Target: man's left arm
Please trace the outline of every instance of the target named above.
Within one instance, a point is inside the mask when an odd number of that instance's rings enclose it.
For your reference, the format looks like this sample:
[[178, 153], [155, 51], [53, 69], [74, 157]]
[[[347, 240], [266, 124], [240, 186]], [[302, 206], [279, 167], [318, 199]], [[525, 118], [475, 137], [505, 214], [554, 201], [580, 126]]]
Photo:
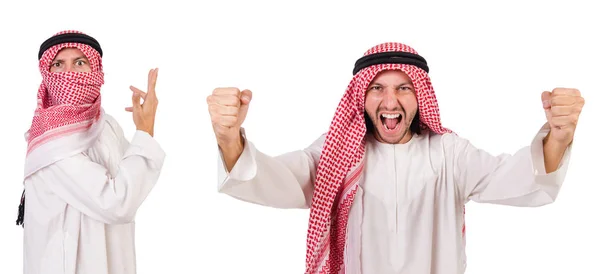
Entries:
[[553, 202], [556, 198], [565, 178], [570, 158], [574, 134], [578, 118], [584, 103], [579, 91], [572, 89], [554, 89], [553, 92], [544, 92], [541, 97], [548, 122], [538, 131], [530, 145], [520, 150], [513, 155], [503, 154], [499, 156], [493, 156], [486, 152], [475, 147], [465, 140], [457, 137], [453, 140], [453, 174], [458, 186], [457, 190], [465, 201], [472, 200], [478, 202], [530, 207], [543, 205]]

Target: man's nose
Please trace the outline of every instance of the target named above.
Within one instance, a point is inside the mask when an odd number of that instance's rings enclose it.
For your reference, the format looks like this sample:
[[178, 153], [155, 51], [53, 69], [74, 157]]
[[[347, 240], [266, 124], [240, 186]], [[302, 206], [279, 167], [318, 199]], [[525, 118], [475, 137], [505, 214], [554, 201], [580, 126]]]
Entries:
[[74, 69], [73, 65], [69, 64], [65, 64], [64, 71], [67, 72], [72, 72]]
[[399, 104], [398, 99], [396, 93], [393, 89], [386, 89], [385, 93], [384, 91], [384, 96], [382, 104], [388, 109], [393, 109], [397, 108]]

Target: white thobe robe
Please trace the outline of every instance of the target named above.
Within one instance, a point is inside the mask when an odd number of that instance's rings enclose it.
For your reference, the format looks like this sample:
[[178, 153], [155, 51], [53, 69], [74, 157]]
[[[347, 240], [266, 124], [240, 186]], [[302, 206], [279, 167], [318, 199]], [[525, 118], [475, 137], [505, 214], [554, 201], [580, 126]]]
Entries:
[[[475, 147], [467, 140], [453, 133], [441, 135], [427, 132], [414, 136], [406, 144], [386, 144], [376, 141], [371, 135], [367, 136], [366, 158], [364, 173], [349, 214], [346, 245], [344, 256], [346, 273], [351, 274], [412, 274], [416, 273], [445, 274], [463, 274], [466, 268], [465, 242], [462, 231], [464, 222], [463, 207], [468, 201], [526, 207], [541, 206], [555, 201], [566, 174], [571, 146], [566, 151], [557, 170], [548, 174], [545, 170], [542, 141], [549, 131], [547, 124], [542, 127], [529, 146], [524, 147], [513, 154], [503, 154], [495, 156]], [[226, 171], [221, 150], [219, 154], [218, 190], [240, 200], [276, 208], [306, 208], [310, 206], [318, 162], [325, 139], [324, 134], [307, 148], [273, 157], [260, 152], [246, 137], [246, 132], [242, 129], [245, 145], [242, 154], [230, 172]]]
[[134, 219], [136, 212], [157, 181], [165, 158], [165, 153], [155, 139], [145, 132], [136, 131], [130, 143], [124, 136], [122, 130], [115, 119], [104, 113], [104, 128], [93, 146], [84, 152], [56, 162], [36, 172], [25, 180], [24, 253], [24, 274], [136, 274], [136, 265], [134, 235], [135, 229]]

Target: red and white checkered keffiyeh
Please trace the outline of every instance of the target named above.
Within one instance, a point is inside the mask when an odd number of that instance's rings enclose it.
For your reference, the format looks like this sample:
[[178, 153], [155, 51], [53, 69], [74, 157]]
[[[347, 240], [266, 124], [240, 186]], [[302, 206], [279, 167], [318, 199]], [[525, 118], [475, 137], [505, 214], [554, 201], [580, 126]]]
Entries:
[[[337, 109], [326, 138], [318, 166], [314, 192], [310, 212], [307, 240], [306, 269], [306, 274], [337, 273], [344, 273], [344, 251], [349, 211], [353, 202], [363, 170], [363, 159], [365, 152], [365, 138], [366, 131], [364, 111], [365, 91], [377, 74], [385, 70], [401, 70], [409, 76], [415, 88], [422, 128], [440, 134], [452, 132], [441, 125], [437, 101], [434, 92], [429, 76], [425, 71], [415, 66], [403, 64], [378, 64], [363, 69], [353, 77]], [[398, 43], [383, 43], [368, 50], [364, 55], [395, 51], [406, 52], [417, 54], [414, 49], [406, 45]]]
[[[79, 43], [64, 43], [53, 46], [44, 52], [39, 62], [39, 69], [42, 76], [42, 81], [37, 94], [37, 105], [30, 128], [24, 135], [28, 144], [27, 148], [25, 174], [26, 176], [51, 163], [87, 149], [96, 138], [99, 133], [99, 126], [94, 126], [102, 117], [100, 89], [104, 82], [101, 57], [98, 51], [87, 45]], [[91, 72], [50, 72], [51, 63], [61, 49], [65, 48], [77, 48], [86, 56], [89, 61]], [[78, 31], [63, 31], [56, 34], [71, 33], [82, 33]], [[68, 140], [63, 139], [68, 136]]]

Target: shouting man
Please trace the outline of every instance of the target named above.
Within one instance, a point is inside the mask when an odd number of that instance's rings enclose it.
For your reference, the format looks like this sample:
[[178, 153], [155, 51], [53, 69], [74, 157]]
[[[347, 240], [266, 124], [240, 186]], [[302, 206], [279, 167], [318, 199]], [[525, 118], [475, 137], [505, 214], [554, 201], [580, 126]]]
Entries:
[[566, 174], [574, 132], [584, 101], [578, 90], [561, 88], [541, 94], [543, 106], [539, 109], [546, 112], [547, 122], [532, 139], [532, 143], [511, 155], [494, 156], [476, 147], [441, 124], [436, 98], [429, 76], [426, 60], [411, 47], [398, 43], [384, 43], [371, 48], [355, 64], [354, 75], [338, 107], [328, 132], [305, 149], [274, 157], [261, 153], [246, 137], [242, 124], [247, 113], [252, 94], [249, 90], [240, 91], [235, 88], [216, 88], [207, 100], [221, 158], [219, 174], [219, 191], [245, 201], [277, 208], [310, 208], [305, 274], [326, 273], [410, 273], [453, 274], [464, 273], [466, 267], [464, 215], [464, 205], [469, 201], [527, 207], [535, 207], [553, 202], [557, 196]]
[[[63, 31], [51, 37], [41, 44], [39, 55], [39, 69], [43, 79], [37, 94], [37, 105], [30, 128], [25, 136], [28, 144], [25, 165], [24, 191], [19, 210], [17, 225], [24, 225], [24, 273], [70, 273], [129, 274], [136, 273], [134, 233], [134, 219], [136, 212], [157, 181], [166, 155], [153, 137], [155, 115], [158, 103], [155, 92], [158, 69], [153, 69], [149, 72], [147, 93], [131, 86], [133, 106], [125, 109], [132, 112], [136, 131], [130, 144], [124, 136], [123, 130], [114, 118], [105, 113], [101, 105], [101, 87], [104, 82], [101, 47], [97, 40], [85, 34], [75, 31]], [[140, 98], [145, 99], [141, 105]]]

